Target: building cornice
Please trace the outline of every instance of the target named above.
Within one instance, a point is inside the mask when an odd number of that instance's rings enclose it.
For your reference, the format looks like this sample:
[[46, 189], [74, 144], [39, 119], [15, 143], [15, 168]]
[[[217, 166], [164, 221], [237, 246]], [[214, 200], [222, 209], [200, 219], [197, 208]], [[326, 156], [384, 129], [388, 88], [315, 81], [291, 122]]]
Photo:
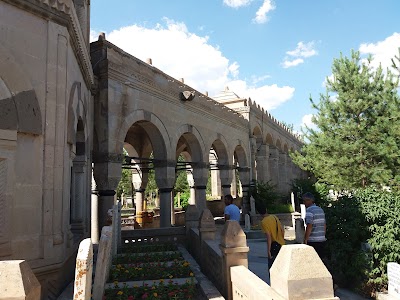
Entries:
[[71, 43], [84, 79], [89, 89], [91, 89], [94, 84], [94, 77], [91, 65], [89, 51], [89, 46], [85, 41], [75, 9], [72, 0], [2, 0], [2, 1], [18, 7], [24, 10], [40, 16], [41, 17], [66, 27], [70, 35]]

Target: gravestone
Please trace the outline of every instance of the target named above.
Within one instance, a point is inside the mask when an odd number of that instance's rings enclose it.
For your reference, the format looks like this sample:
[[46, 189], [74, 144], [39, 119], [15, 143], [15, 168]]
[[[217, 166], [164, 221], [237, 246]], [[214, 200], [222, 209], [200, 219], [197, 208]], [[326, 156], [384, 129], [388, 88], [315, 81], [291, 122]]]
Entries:
[[291, 192], [291, 203], [293, 210], [294, 213], [296, 210], [295, 203], [295, 199], [294, 194], [295, 193]]
[[112, 227], [108, 226], [104, 226], [102, 229], [101, 236], [99, 243], [98, 253], [97, 258], [95, 275], [93, 289], [93, 300], [102, 300], [103, 296], [105, 285], [110, 267], [112, 256], [112, 236], [113, 232]]
[[246, 214], [245, 217], [245, 230], [249, 231], [250, 229], [251, 231], [251, 227], [250, 218], [249, 214]]
[[90, 300], [91, 298], [92, 277], [93, 263], [93, 248], [90, 237], [83, 240], [80, 244], [76, 260], [75, 278], [74, 285], [74, 293], [73, 300]]
[[396, 263], [392, 262], [389, 262], [387, 266], [388, 280], [388, 294], [392, 296], [396, 297], [396, 299], [400, 299], [400, 265]]
[[301, 217], [304, 221], [306, 218], [306, 208], [304, 204], [300, 204], [301, 212]]
[[252, 216], [256, 215], [255, 200], [253, 196], [251, 196], [250, 199], [250, 213]]

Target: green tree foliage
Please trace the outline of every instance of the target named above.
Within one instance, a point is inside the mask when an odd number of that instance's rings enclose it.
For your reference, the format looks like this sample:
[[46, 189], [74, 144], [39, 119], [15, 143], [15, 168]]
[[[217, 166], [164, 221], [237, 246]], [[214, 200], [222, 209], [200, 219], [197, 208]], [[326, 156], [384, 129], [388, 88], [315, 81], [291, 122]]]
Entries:
[[362, 61], [358, 52], [353, 51], [350, 58], [342, 56], [334, 60], [332, 68], [332, 79], [328, 78], [326, 94], [321, 94], [319, 103], [315, 103], [311, 98], [312, 105], [317, 111], [313, 118], [313, 122], [318, 129], [307, 128], [306, 137], [309, 142], [303, 148], [301, 153], [297, 152], [292, 155], [294, 162], [305, 170], [311, 171], [319, 180], [333, 184], [336, 189], [350, 189], [374, 185], [397, 186], [399, 181], [400, 159], [400, 99], [397, 91], [398, 81], [391, 71], [383, 72], [382, 68], [373, 69], [370, 60]]
[[[118, 198], [120, 198], [122, 193], [124, 193], [127, 197], [127, 195], [131, 196], [132, 194], [132, 173], [130, 169], [122, 169], [121, 173], [121, 179], [117, 187], [116, 193]], [[128, 155], [127, 151], [124, 148], [123, 151], [124, 155]]]
[[116, 193], [118, 198], [120, 198], [122, 193], [124, 193], [125, 196], [129, 195], [130, 197], [132, 194], [132, 173], [130, 169], [122, 169], [122, 174], [121, 179], [117, 187], [117, 189]]
[[[330, 257], [328, 267], [337, 283], [341, 286], [361, 289], [363, 293], [369, 296], [377, 291], [384, 291], [387, 287], [387, 262], [400, 262], [400, 217], [400, 193], [396, 191], [387, 191], [369, 187], [355, 190], [352, 194], [340, 196], [336, 201], [332, 201], [324, 207], [327, 223], [327, 240]], [[367, 242], [370, 246], [370, 252], [362, 251], [361, 244]]]
[[255, 181], [255, 185], [254, 186], [251, 190], [250, 192], [253, 197], [255, 200], [256, 209], [257, 211], [260, 206], [262, 206], [268, 209], [276, 203], [280, 196], [279, 195], [276, 191], [276, 185], [274, 185], [271, 181], [263, 182], [259, 181]]

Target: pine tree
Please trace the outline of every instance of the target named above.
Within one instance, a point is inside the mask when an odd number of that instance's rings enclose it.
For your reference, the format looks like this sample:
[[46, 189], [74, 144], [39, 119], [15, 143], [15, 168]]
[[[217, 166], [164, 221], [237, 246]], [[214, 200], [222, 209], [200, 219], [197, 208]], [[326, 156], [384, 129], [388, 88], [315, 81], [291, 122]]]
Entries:
[[395, 187], [399, 186], [400, 146], [400, 101], [398, 91], [398, 78], [389, 70], [384, 73], [381, 67], [374, 69], [371, 65], [371, 58], [362, 61], [358, 52], [352, 51], [350, 59], [341, 55], [339, 59], [334, 60], [332, 68], [332, 77], [327, 79], [327, 88], [326, 93], [320, 95], [320, 100], [317, 104], [310, 98], [312, 105], [317, 111], [313, 118], [313, 122], [318, 129], [307, 128], [306, 137], [309, 141], [303, 148], [301, 153], [297, 152], [292, 155], [295, 163], [305, 170], [311, 171], [319, 180], [334, 185], [336, 189], [350, 189], [372, 185]]

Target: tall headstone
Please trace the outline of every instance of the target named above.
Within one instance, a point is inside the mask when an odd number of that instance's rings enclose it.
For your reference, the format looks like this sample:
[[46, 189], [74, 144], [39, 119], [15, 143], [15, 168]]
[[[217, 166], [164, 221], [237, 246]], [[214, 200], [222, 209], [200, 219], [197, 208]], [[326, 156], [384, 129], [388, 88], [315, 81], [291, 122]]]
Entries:
[[92, 279], [93, 261], [93, 248], [92, 243], [90, 238], [88, 238], [83, 240], [80, 244], [76, 260], [76, 263], [73, 300], [90, 300], [91, 298]]
[[250, 199], [250, 213], [252, 216], [256, 215], [255, 200], [253, 196], [251, 196]]
[[306, 208], [304, 204], [300, 204], [301, 212], [301, 217], [304, 221], [306, 217]]
[[295, 193], [291, 192], [291, 203], [293, 210], [294, 213], [296, 211], [295, 200], [294, 194]]
[[93, 300], [99, 300], [103, 299], [104, 290], [106, 281], [107, 280], [111, 262], [112, 254], [111, 256], [112, 250], [112, 235], [113, 231], [110, 226], [104, 226], [102, 229], [101, 236], [99, 244], [94, 281], [93, 290]]
[[246, 214], [245, 217], [245, 230], [247, 231], [251, 230], [251, 225], [250, 218], [249, 214]]
[[390, 296], [394, 296], [396, 299], [400, 299], [400, 267], [399, 263], [389, 262], [387, 266], [388, 280], [388, 293]]

